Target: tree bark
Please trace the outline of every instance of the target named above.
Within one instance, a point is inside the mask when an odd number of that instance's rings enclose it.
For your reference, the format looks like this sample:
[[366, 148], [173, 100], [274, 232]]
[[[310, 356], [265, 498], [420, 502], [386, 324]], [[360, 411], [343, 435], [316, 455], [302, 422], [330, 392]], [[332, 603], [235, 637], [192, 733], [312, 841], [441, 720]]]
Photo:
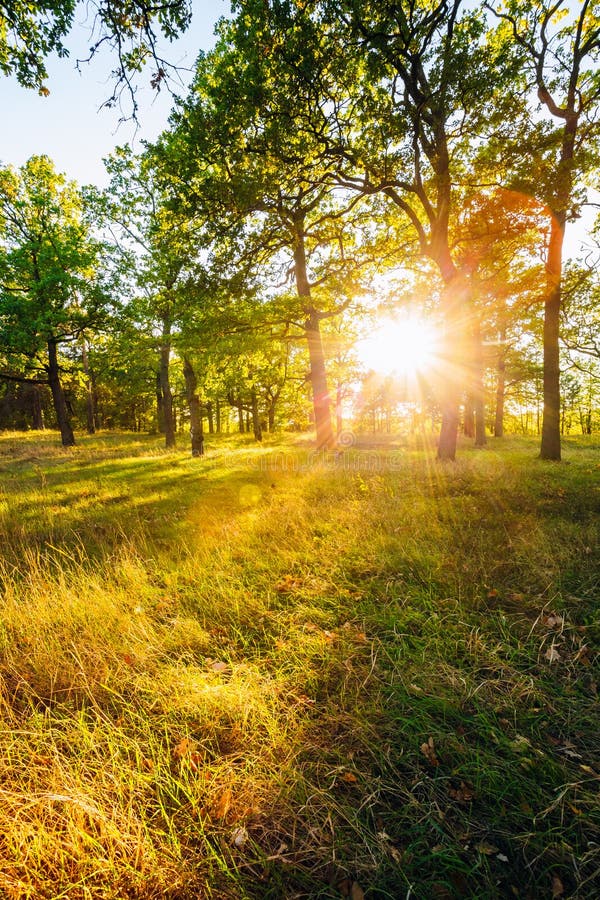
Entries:
[[475, 434], [475, 403], [473, 395], [470, 392], [466, 394], [465, 399], [463, 413], [463, 433], [466, 437], [473, 438]]
[[170, 383], [170, 357], [171, 345], [170, 341], [171, 329], [171, 321], [169, 316], [164, 316], [162, 322], [163, 327], [162, 330], [160, 350], [160, 382], [163, 400], [164, 417], [165, 427], [165, 445], [167, 449], [175, 447], [176, 442], [173, 409], [173, 401]]
[[184, 356], [183, 361], [183, 370], [186, 389], [186, 394], [190, 416], [190, 431], [191, 451], [192, 457], [199, 457], [204, 455], [204, 443], [201, 408], [200, 400], [197, 393], [197, 378], [194, 370], [188, 357]]
[[75, 446], [75, 439], [69, 417], [68, 410], [62, 385], [60, 381], [57, 351], [57, 343], [55, 339], [48, 340], [48, 379], [52, 394], [55, 412], [63, 446]]
[[460, 398], [464, 389], [467, 360], [465, 334], [465, 309], [469, 306], [466, 302], [467, 283], [465, 279], [458, 273], [451, 260], [448, 252], [445, 259], [436, 259], [445, 282], [444, 299], [444, 329], [441, 362], [443, 369], [443, 381], [441, 401], [442, 420], [436, 458], [442, 461], [455, 461], [458, 434]]
[[494, 435], [497, 439], [503, 437], [503, 429], [505, 398], [506, 372], [506, 351], [505, 347], [506, 337], [506, 329], [502, 329], [500, 336], [501, 348], [497, 363], [497, 374], [496, 397], [494, 427]]
[[251, 405], [252, 423], [254, 436], [257, 441], [262, 441], [262, 429], [260, 419], [257, 391], [253, 385], [251, 395]]
[[95, 424], [94, 395], [92, 381], [90, 375], [87, 341], [84, 336], [82, 343], [82, 363], [86, 384], [86, 424], [88, 434], [95, 434], [96, 429]]
[[544, 306], [543, 346], [543, 411], [540, 455], [542, 459], [559, 461], [561, 457], [559, 341], [561, 303], [562, 251], [564, 236], [564, 228], [553, 215], [552, 221], [547, 261], [546, 265], [548, 289]]
[[217, 398], [215, 402], [215, 415], [216, 433], [221, 435], [221, 407], [219, 398]]
[[310, 284], [308, 279], [303, 227], [303, 222], [299, 220], [296, 224], [296, 243], [294, 249], [294, 269], [297, 293], [303, 304], [306, 317], [304, 328], [308, 344], [310, 367], [310, 379], [316, 435], [317, 449], [331, 449], [335, 443], [331, 422], [330, 401], [325, 364], [325, 359], [320, 329], [320, 321], [318, 313], [312, 303]]
[[206, 405], [207, 418], [208, 422], [208, 428], [209, 434], [214, 434], [214, 418], [213, 405], [211, 401], [208, 401]]
[[42, 402], [40, 390], [39, 386], [33, 385], [31, 394], [32, 406], [32, 428], [35, 430], [44, 430], [44, 424]]
[[486, 445], [487, 441], [485, 426], [485, 395], [483, 350], [480, 320], [474, 312], [473, 331], [473, 358], [472, 362], [474, 377], [473, 389], [474, 399], [475, 427], [475, 447], [481, 448]]
[[164, 435], [165, 427], [164, 404], [161, 383], [160, 369], [156, 374], [156, 401], [157, 423], [159, 433]]

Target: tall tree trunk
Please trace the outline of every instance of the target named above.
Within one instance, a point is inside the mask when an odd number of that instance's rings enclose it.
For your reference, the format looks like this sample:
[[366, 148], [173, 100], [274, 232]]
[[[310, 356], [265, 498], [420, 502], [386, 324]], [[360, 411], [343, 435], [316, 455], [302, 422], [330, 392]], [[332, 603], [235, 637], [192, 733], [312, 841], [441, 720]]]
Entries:
[[458, 434], [460, 398], [464, 390], [466, 367], [469, 361], [467, 357], [466, 346], [465, 310], [470, 306], [466, 303], [468, 286], [466, 280], [456, 269], [450, 258], [449, 251], [445, 251], [437, 261], [445, 283], [444, 296], [444, 332], [442, 342], [443, 349], [441, 362], [443, 367], [443, 383], [441, 401], [442, 420], [436, 458], [442, 461], [455, 461]]
[[38, 385], [33, 385], [31, 394], [32, 406], [32, 428], [35, 430], [44, 430], [44, 424], [42, 402], [40, 389]]
[[320, 321], [318, 313], [312, 303], [310, 285], [307, 272], [303, 225], [303, 219], [296, 222], [296, 244], [294, 248], [294, 269], [297, 292], [303, 303], [306, 316], [304, 327], [308, 345], [310, 366], [310, 378], [316, 434], [317, 449], [331, 449], [335, 443], [331, 423], [330, 400], [327, 383], [324, 353], [320, 329]]
[[480, 448], [486, 445], [487, 441], [485, 426], [485, 395], [483, 349], [480, 323], [478, 315], [474, 314], [473, 333], [473, 361], [472, 359], [474, 378], [473, 388], [474, 398], [475, 426], [475, 446]]
[[221, 434], [221, 405], [218, 397], [215, 402], [215, 406], [216, 432], [217, 434]]
[[162, 322], [163, 327], [162, 330], [160, 350], [160, 381], [163, 400], [165, 427], [165, 444], [166, 448], [174, 448], [176, 443], [175, 436], [175, 426], [172, 393], [170, 383], [171, 320], [169, 316], [164, 316]]
[[506, 350], [505, 346], [506, 338], [506, 329], [502, 328], [500, 335], [501, 348], [497, 363], [497, 375], [496, 396], [494, 426], [494, 435], [497, 439], [503, 437], [503, 430], [506, 382]]
[[96, 430], [95, 425], [94, 395], [92, 382], [90, 374], [87, 340], [83, 336], [82, 343], [82, 364], [85, 377], [86, 387], [86, 424], [88, 434], [94, 434]]
[[561, 457], [560, 384], [559, 341], [561, 301], [562, 251], [564, 236], [564, 229], [553, 215], [546, 268], [548, 288], [544, 308], [543, 345], [543, 413], [540, 458], [559, 461]]
[[473, 438], [475, 434], [475, 401], [472, 393], [468, 392], [465, 397], [463, 412], [463, 433], [466, 437]]
[[208, 426], [209, 434], [214, 434], [214, 420], [213, 405], [210, 400], [206, 405], [206, 409], [208, 422]]
[[238, 404], [237, 408], [238, 414], [238, 421], [239, 433], [241, 434], [245, 433], [244, 411], [240, 400], [238, 400]]
[[57, 341], [53, 339], [48, 341], [48, 379], [52, 394], [55, 412], [63, 446], [75, 446], [75, 440], [69, 417], [68, 410], [63, 389], [60, 380], [57, 353]]
[[253, 385], [251, 395], [251, 405], [252, 423], [254, 436], [257, 441], [262, 441], [262, 428], [261, 426], [257, 391]]
[[201, 407], [200, 400], [197, 393], [197, 378], [194, 370], [188, 357], [184, 355], [183, 362], [183, 370], [186, 389], [186, 394], [190, 416], [190, 431], [191, 451], [192, 457], [199, 457], [204, 455], [204, 444]]
[[165, 434], [165, 420], [163, 396], [161, 382], [161, 374], [159, 369], [156, 374], [156, 401], [157, 423], [159, 434]]

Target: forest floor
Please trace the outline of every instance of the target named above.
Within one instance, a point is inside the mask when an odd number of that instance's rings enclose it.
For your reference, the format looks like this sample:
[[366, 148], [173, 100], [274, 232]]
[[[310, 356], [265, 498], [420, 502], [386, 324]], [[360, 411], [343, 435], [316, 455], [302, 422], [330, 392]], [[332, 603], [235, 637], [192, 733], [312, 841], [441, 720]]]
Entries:
[[187, 445], [166, 453], [157, 437], [99, 434], [66, 451], [56, 446], [56, 435], [0, 434], [0, 894], [7, 898], [171, 898], [349, 898], [600, 898], [600, 723], [598, 694], [600, 563], [600, 439], [566, 439], [563, 464], [540, 462], [535, 441], [510, 437], [479, 452], [465, 445], [456, 464], [437, 464], [431, 448], [405, 439], [349, 448], [337, 456], [311, 454], [308, 442], [287, 436], [259, 447], [242, 438], [210, 439], [205, 459], [188, 459]]

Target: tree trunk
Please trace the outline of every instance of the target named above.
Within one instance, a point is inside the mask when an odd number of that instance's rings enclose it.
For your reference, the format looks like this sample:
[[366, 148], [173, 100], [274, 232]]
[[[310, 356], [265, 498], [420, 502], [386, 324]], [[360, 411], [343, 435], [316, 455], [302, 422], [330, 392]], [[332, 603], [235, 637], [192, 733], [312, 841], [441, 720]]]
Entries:
[[267, 411], [267, 416], [268, 430], [270, 434], [274, 433], [275, 427], [275, 420], [276, 402], [275, 398], [270, 398], [269, 401]]
[[494, 426], [494, 435], [497, 439], [503, 437], [503, 428], [505, 397], [506, 371], [506, 351], [505, 347], [506, 337], [506, 330], [504, 329], [500, 333], [501, 348], [497, 363], [497, 375], [496, 396]]
[[562, 255], [564, 231], [556, 219], [552, 217], [550, 240], [546, 266], [547, 272], [548, 290], [545, 300], [543, 338], [543, 411], [540, 456], [543, 459], [560, 461], [561, 455], [559, 338], [561, 301]]
[[244, 434], [245, 432], [244, 411], [240, 401], [238, 401], [238, 407], [237, 405], [238, 415], [238, 419], [239, 433]]
[[206, 409], [208, 422], [208, 426], [209, 434], [214, 434], [214, 423], [213, 406], [212, 402], [208, 401], [206, 405]]
[[217, 434], [221, 434], [221, 409], [220, 400], [217, 398], [215, 402], [215, 406], [216, 432]]
[[95, 425], [94, 397], [92, 381], [90, 375], [87, 341], [83, 337], [82, 344], [82, 363], [86, 384], [86, 424], [88, 434], [94, 434], [96, 430]]
[[303, 303], [306, 316], [304, 328], [308, 344], [310, 367], [310, 379], [312, 395], [317, 449], [331, 449], [335, 443], [331, 424], [330, 401], [328, 389], [323, 346], [321, 337], [319, 316], [311, 301], [311, 291], [307, 272], [303, 225], [303, 221], [297, 221], [297, 238], [294, 250], [294, 267], [297, 292]]
[[32, 406], [32, 428], [35, 430], [44, 430], [44, 424], [42, 402], [40, 389], [37, 385], [33, 385], [31, 394]]
[[444, 380], [442, 389], [441, 404], [442, 420], [437, 452], [437, 459], [443, 461], [455, 461], [458, 434], [460, 397], [464, 389], [466, 366], [469, 362], [466, 351], [465, 328], [466, 291], [468, 287], [466, 281], [454, 267], [449, 258], [438, 263], [445, 282], [444, 299], [444, 326], [442, 363]]
[[473, 395], [470, 392], [466, 394], [465, 399], [463, 413], [463, 434], [467, 437], [472, 438], [475, 434], [475, 403]]
[[473, 365], [474, 381], [473, 385], [474, 399], [475, 427], [475, 447], [481, 448], [486, 445], [487, 441], [485, 426], [485, 400], [484, 369], [483, 350], [480, 321], [475, 313], [473, 329]]
[[171, 329], [171, 321], [169, 317], [165, 316], [162, 321], [163, 327], [161, 338], [160, 355], [160, 382], [163, 400], [165, 428], [165, 445], [167, 449], [175, 447], [176, 442], [173, 403], [170, 381], [170, 355], [171, 345], [170, 341]]
[[191, 451], [192, 457], [199, 457], [204, 455], [204, 443], [202, 421], [201, 406], [197, 391], [197, 378], [190, 361], [185, 355], [183, 361], [183, 370], [186, 389], [186, 394], [190, 416], [190, 431]]
[[157, 423], [159, 434], [165, 434], [165, 420], [163, 396], [161, 384], [161, 374], [159, 369], [156, 374], [156, 401]]
[[63, 446], [75, 446], [75, 440], [69, 417], [68, 410], [62, 385], [60, 381], [57, 354], [57, 341], [53, 339], [48, 341], [48, 379], [52, 394], [55, 412]]
[[254, 436], [257, 441], [262, 441], [262, 429], [260, 419], [258, 400], [257, 392], [254, 386], [252, 387], [251, 398], [251, 405], [252, 423]]

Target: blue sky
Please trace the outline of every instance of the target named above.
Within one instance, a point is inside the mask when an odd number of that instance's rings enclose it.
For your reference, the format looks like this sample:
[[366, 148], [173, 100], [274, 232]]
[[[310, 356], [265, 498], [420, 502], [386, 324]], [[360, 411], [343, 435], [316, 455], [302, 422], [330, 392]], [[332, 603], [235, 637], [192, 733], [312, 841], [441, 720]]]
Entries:
[[[0, 162], [21, 166], [31, 155], [44, 153], [51, 157], [59, 170], [80, 183], [106, 183], [102, 159], [118, 144], [132, 143], [138, 148], [140, 139], [153, 139], [166, 127], [173, 97], [164, 88], [158, 95], [150, 86], [151, 68], [147, 68], [137, 79], [140, 127], [137, 131], [131, 122], [119, 125], [119, 110], [98, 109], [111, 93], [109, 74], [114, 63], [110, 53], [105, 52], [89, 65], [82, 64], [80, 74], [75, 68], [76, 59], [84, 57], [90, 44], [89, 29], [83, 22], [85, 7], [80, 3], [76, 15], [78, 22], [66, 41], [71, 57], [64, 59], [53, 57], [48, 60], [49, 77], [47, 83], [51, 95], [43, 98], [34, 91], [23, 88], [12, 78], [0, 77], [0, 107], [4, 124], [0, 138]], [[171, 45], [166, 41], [162, 47], [164, 58], [183, 67], [192, 68], [199, 50], [210, 48], [214, 42], [214, 26], [219, 17], [229, 14], [229, 3], [225, 0], [194, 0], [192, 22], [188, 32]], [[190, 72], [181, 71], [182, 81], [190, 78]]]

